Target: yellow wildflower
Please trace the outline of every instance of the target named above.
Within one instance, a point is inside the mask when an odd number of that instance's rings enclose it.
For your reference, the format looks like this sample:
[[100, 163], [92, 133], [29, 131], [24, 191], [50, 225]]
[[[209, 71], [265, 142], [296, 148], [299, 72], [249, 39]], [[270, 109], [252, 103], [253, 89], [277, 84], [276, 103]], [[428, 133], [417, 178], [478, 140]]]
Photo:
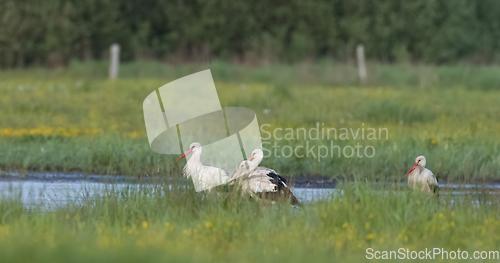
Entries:
[[145, 221], [143, 221], [142, 224], [143, 228], [147, 228], [148, 226], [147, 222]]
[[71, 137], [86, 135], [94, 135], [102, 133], [102, 129], [86, 129], [68, 128], [70, 129], [62, 128], [54, 128], [43, 126], [31, 129], [20, 129], [6, 128], [0, 129], [0, 136], [12, 136], [17, 137], [25, 135], [38, 135], [51, 136], [49, 135]]
[[208, 228], [212, 227], [212, 223], [208, 221], [206, 221], [205, 224], [206, 227]]
[[134, 138], [141, 138], [142, 136], [143, 135], [139, 132], [133, 132], [126, 134], [129, 136], [127, 137]]
[[106, 248], [110, 246], [110, 241], [108, 237], [104, 236], [102, 238], [101, 236], [98, 242], [98, 244], [101, 248], [102, 247]]

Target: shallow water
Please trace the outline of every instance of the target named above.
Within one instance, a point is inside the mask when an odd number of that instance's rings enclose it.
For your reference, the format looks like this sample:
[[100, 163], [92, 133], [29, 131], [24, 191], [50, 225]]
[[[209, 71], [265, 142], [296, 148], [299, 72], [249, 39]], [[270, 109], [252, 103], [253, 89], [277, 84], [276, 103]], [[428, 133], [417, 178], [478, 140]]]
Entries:
[[[66, 181], [62, 180], [52, 181], [46, 180], [42, 181], [28, 180], [13, 180], [5, 181], [0, 181], [0, 198], [5, 198], [13, 196], [19, 197], [22, 202], [28, 207], [32, 206], [41, 205], [47, 208], [54, 208], [65, 204], [69, 201], [76, 202], [80, 201], [87, 197], [104, 193], [106, 189], [122, 190], [128, 186], [134, 186], [139, 187], [139, 184], [125, 183], [107, 183], [87, 181]], [[334, 195], [335, 189], [319, 188], [295, 188], [293, 191], [299, 200], [305, 202], [327, 198]], [[140, 186], [149, 186], [143, 184]]]
[[[14, 174], [0, 176], [0, 198], [4, 198], [15, 197], [20, 199], [27, 208], [34, 206], [41, 206], [49, 209], [53, 209], [65, 204], [69, 201], [77, 203], [83, 199], [104, 193], [109, 189], [122, 190], [126, 187], [138, 188], [141, 187], [151, 187], [155, 184], [155, 179], [147, 178], [140, 179], [141, 183], [137, 183], [137, 178], [132, 178], [124, 176], [83, 176], [79, 174], [35, 173], [31, 173], [27, 176]], [[440, 184], [440, 195], [445, 196], [449, 195], [458, 196], [472, 195], [477, 202], [483, 199], [485, 195], [490, 197], [497, 198], [500, 193], [500, 184], [477, 185], [469, 184], [460, 185], [456, 184]], [[342, 195], [344, 192], [330, 188], [320, 188], [313, 186], [304, 187], [295, 187], [293, 191], [297, 198], [302, 202], [309, 202], [334, 197], [338, 194]], [[167, 185], [172, 186], [172, 182], [166, 182], [164, 179], [162, 185]]]

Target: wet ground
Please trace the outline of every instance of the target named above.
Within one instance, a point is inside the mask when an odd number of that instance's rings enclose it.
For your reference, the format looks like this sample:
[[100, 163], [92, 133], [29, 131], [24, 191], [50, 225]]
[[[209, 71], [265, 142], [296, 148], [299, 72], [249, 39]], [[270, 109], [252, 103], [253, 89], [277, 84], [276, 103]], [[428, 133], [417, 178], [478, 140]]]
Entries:
[[[102, 176], [94, 175], [86, 176], [79, 174], [41, 173], [34, 172], [27, 174], [17, 174], [15, 173], [0, 175], [0, 198], [8, 198], [14, 195], [21, 200], [28, 207], [35, 205], [42, 205], [50, 210], [69, 201], [79, 201], [86, 197], [102, 193], [107, 189], [118, 189], [128, 187], [152, 186], [157, 183], [163, 184], [161, 185], [188, 184], [191, 182], [183, 178], [175, 181], [157, 178], [135, 178], [124, 176]], [[457, 197], [462, 196], [473, 196], [473, 200], [479, 201], [487, 201], [491, 198], [498, 198], [500, 193], [500, 184], [486, 184], [482, 185], [466, 184], [442, 184], [440, 187], [440, 195], [445, 196], [453, 195]], [[301, 202], [308, 202], [332, 197], [343, 192], [334, 189], [336, 182], [326, 182], [322, 180], [309, 180], [305, 182], [295, 182], [293, 190], [294, 193]], [[406, 186], [402, 182], [401, 186]]]

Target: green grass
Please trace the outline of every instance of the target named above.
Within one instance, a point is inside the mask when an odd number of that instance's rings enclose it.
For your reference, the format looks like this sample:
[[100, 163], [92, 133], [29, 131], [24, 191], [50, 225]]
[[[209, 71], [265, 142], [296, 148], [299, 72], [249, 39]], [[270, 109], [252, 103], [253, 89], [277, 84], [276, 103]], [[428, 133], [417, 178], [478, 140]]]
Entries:
[[162, 184], [147, 187], [109, 188], [101, 194], [91, 194], [78, 203], [73, 201], [53, 211], [46, 211], [40, 206], [26, 211], [18, 199], [16, 187], [3, 195], [12, 197], [0, 199], [0, 253], [4, 262], [108, 262], [112, 261], [129, 262], [200, 262], [302, 262], [306, 261], [323, 262], [339, 261], [346, 262], [358, 262], [365, 259], [367, 247], [376, 250], [397, 250], [401, 248], [419, 251], [436, 247], [449, 251], [466, 250], [471, 257], [474, 251], [497, 251], [500, 246], [500, 225], [499, 200], [492, 196], [480, 196], [479, 201], [471, 195], [454, 196], [451, 206], [451, 195], [444, 195], [440, 201], [397, 187], [356, 184], [337, 187], [336, 191], [343, 194], [306, 204], [299, 211], [286, 205], [266, 207], [242, 197], [238, 193], [196, 194], [193, 189], [174, 185], [170, 190]]
[[[402, 179], [417, 155], [426, 155], [428, 167], [443, 181], [490, 181], [500, 179], [500, 108], [498, 104], [499, 90], [486, 90], [478, 83], [478, 88], [466, 87], [434, 87], [406, 86], [384, 87], [324, 86], [309, 84], [264, 83], [235, 81], [236, 77], [217, 77], [220, 73], [215, 64], [214, 77], [222, 106], [239, 106], [251, 108], [256, 112], [260, 124], [270, 124], [263, 129], [271, 132], [278, 128], [315, 128], [317, 123], [327, 128], [368, 129], [386, 128], [389, 133], [389, 140], [306, 140], [302, 138], [291, 140], [265, 139], [265, 147], [272, 151], [275, 142], [280, 147], [314, 146], [316, 153], [319, 146], [338, 145], [342, 150], [346, 146], [373, 146], [375, 150], [374, 158], [353, 158], [330, 156], [319, 161], [317, 156], [284, 158], [272, 156], [265, 159], [262, 164], [277, 170], [282, 174], [296, 176], [318, 174], [346, 179], [360, 178], [386, 180]], [[5, 133], [26, 132], [21, 136], [0, 135], [0, 170], [5, 171], [42, 171], [79, 172], [90, 174], [160, 175], [178, 174], [183, 163], [174, 163], [177, 156], [158, 155], [149, 149], [142, 113], [142, 101], [148, 94], [170, 80], [156, 78], [130, 78], [113, 81], [104, 79], [99, 76], [88, 78], [74, 73], [76, 69], [47, 73], [45, 79], [31, 71], [4, 73], [7, 77], [0, 81], [0, 127]], [[188, 74], [188, 65], [178, 69], [183, 74]], [[48, 127], [53, 129], [47, 133], [40, 132]], [[447, 70], [438, 67], [437, 72]], [[28, 129], [36, 129], [32, 135]]]
[[[139, 61], [120, 64], [120, 77], [128, 79], [158, 79], [173, 80], [203, 70], [210, 68], [216, 81], [238, 83], [265, 83], [279, 85], [360, 86], [357, 68], [353, 63], [347, 64], [325, 59], [319, 61], [294, 64], [264, 64], [256, 66], [233, 64], [223, 61], [217, 60], [204, 64], [196, 63], [172, 64], [174, 65], [151, 61]], [[481, 66], [470, 64], [462, 64], [435, 66], [431, 65], [393, 64], [384, 64], [367, 62], [368, 79], [364, 86], [377, 87], [405, 87], [450, 88], [461, 87], [476, 90], [500, 90], [500, 66]], [[72, 61], [68, 68], [53, 70], [42, 68], [36, 68], [24, 70], [7, 70], [0, 73], [2, 79], [22, 78], [43, 79], [65, 78], [80, 79], [107, 79], [108, 73], [109, 61]]]
[[47, 211], [43, 205], [24, 208], [16, 188], [0, 193], [0, 256], [4, 262], [180, 262], [287, 262], [322, 261], [357, 262], [365, 259], [367, 247], [376, 250], [422, 250], [438, 247], [449, 251], [468, 250], [470, 257], [474, 251], [498, 250], [500, 246], [500, 203], [496, 195], [478, 192], [452, 196], [444, 191], [439, 201], [410, 191], [398, 184], [372, 184], [359, 182], [406, 180], [404, 175], [418, 155], [427, 156], [427, 165], [442, 182], [489, 182], [500, 180], [500, 115], [497, 68], [445, 67], [425, 67], [370, 65], [370, 82], [362, 88], [355, 78], [355, 68], [343, 65], [319, 64], [293, 66], [279, 65], [251, 68], [216, 62], [211, 66], [222, 106], [238, 106], [252, 108], [256, 113], [260, 124], [266, 124], [262, 136], [277, 128], [314, 128], [318, 123], [329, 128], [385, 128], [390, 132], [388, 140], [305, 140], [301, 138], [291, 140], [265, 139], [267, 151], [275, 143], [280, 147], [315, 146], [373, 146], [377, 151], [373, 158], [328, 157], [318, 161], [317, 157], [268, 157], [261, 163], [287, 176], [324, 175], [355, 182], [338, 186], [336, 191], [344, 194], [308, 203], [299, 211], [286, 205], [268, 207], [242, 197], [238, 193], [196, 194], [191, 187], [177, 181], [183, 164], [174, 161], [179, 157], [156, 154], [149, 149], [142, 113], [142, 101], [149, 93], [171, 80], [204, 69], [205, 65], [182, 65], [178, 67], [149, 63], [135, 63], [122, 66], [122, 80], [105, 80], [106, 67], [104, 63], [74, 63], [69, 69], [53, 71], [40, 69], [0, 72], [0, 172], [52, 171], [70, 173], [146, 176], [164, 176], [173, 179], [171, 189], [160, 183], [142, 187], [109, 188], [101, 194], [82, 195], [84, 199]]

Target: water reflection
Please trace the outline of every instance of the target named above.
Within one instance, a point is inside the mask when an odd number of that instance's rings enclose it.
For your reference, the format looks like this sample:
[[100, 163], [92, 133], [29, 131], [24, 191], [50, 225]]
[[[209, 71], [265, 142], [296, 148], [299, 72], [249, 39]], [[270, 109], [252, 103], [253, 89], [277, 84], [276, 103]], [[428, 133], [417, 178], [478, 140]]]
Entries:
[[[167, 185], [171, 188], [175, 184], [185, 184], [189, 181], [175, 182], [160, 181], [154, 179], [148, 178], [139, 179], [122, 176], [84, 176], [77, 174], [70, 175], [66, 174], [49, 174], [35, 173], [25, 177], [12, 175], [0, 177], [0, 198], [19, 198], [27, 208], [38, 206], [51, 210], [64, 205], [70, 201], [77, 204], [93, 196], [98, 196], [113, 190], [118, 191], [137, 190], [142, 187], [150, 188], [163, 187]], [[469, 184], [462, 185], [454, 184], [442, 184], [440, 187], [440, 194], [442, 198], [454, 196], [451, 201], [461, 196], [474, 196], [473, 201], [478, 203], [482, 201], [487, 202], [493, 198], [497, 198], [500, 193], [500, 185], [496, 184], [481, 185], [481, 186]], [[330, 198], [334, 198], [338, 195], [342, 195], [343, 191], [330, 188], [317, 188], [313, 187], [301, 188], [296, 188], [292, 189], [297, 198], [302, 202], [310, 202]], [[381, 188], [381, 191], [388, 191], [387, 188]], [[374, 188], [378, 188], [376, 183]], [[400, 185], [406, 187], [404, 183]]]

